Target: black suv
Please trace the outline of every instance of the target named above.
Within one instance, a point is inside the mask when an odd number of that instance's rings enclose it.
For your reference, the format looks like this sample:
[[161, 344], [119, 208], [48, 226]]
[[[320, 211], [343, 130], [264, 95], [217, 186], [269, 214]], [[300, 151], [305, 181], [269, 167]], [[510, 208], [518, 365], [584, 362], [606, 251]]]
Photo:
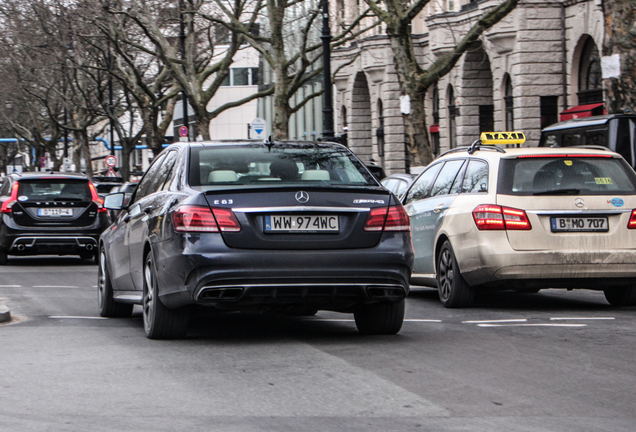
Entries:
[[85, 259], [94, 259], [97, 252], [97, 240], [108, 223], [108, 215], [94, 185], [84, 175], [70, 173], [58, 174], [33, 172], [35, 173], [11, 174], [6, 177], [0, 189], [0, 211], [2, 218], [0, 225], [0, 265], [6, 264], [7, 255], [31, 255], [54, 254], [61, 255], [76, 254]]

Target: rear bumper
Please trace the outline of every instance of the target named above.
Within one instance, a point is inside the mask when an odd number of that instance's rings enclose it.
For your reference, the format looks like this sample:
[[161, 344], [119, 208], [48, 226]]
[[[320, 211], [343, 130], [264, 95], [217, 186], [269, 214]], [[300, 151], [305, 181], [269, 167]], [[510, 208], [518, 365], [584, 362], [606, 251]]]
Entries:
[[61, 254], [95, 253], [97, 249], [97, 240], [98, 236], [50, 236], [26, 235], [24, 236], [16, 236], [7, 250], [8, 254], [19, 255]]
[[389, 235], [390, 239], [381, 241], [375, 248], [313, 251], [232, 249], [218, 242], [221, 236], [204, 236], [210, 238], [217, 237], [206, 246], [200, 242], [187, 242], [187, 247], [179, 253], [177, 248], [172, 249], [162, 245], [153, 249], [157, 264], [160, 297], [167, 306], [173, 308], [191, 304], [207, 305], [227, 310], [237, 310], [264, 307], [276, 308], [299, 305], [324, 310], [350, 311], [357, 305], [364, 303], [399, 301], [407, 296], [409, 291], [409, 280], [413, 258], [408, 234], [396, 233]]
[[[455, 249], [463, 276], [470, 285], [506, 286], [507, 282], [512, 287], [530, 286], [546, 288], [551, 287], [603, 289], [606, 285], [626, 284], [636, 280], [636, 250], [627, 249], [607, 250], [601, 252], [565, 251], [516, 251], [502, 242], [483, 244], [471, 249]], [[462, 266], [462, 262], [470, 262], [470, 266]]]

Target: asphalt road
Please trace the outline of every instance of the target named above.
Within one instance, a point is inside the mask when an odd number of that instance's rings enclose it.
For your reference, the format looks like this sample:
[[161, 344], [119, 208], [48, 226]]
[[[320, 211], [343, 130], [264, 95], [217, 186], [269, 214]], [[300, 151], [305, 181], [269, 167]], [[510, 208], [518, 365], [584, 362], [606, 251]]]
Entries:
[[612, 309], [599, 292], [548, 290], [535, 294], [500, 293], [481, 296], [471, 309], [451, 310], [441, 306], [433, 289], [415, 288], [407, 302], [407, 319], [399, 336], [363, 337], [358, 334], [351, 316], [324, 312], [309, 318], [233, 314], [198, 316], [187, 339], [179, 341], [150, 341], [145, 338], [139, 310], [132, 319], [98, 319], [96, 300], [96, 266], [74, 258], [10, 259], [9, 265], [0, 267], [0, 302], [6, 302], [17, 321], [0, 325], [0, 431], [378, 431], [555, 432], [636, 431], [636, 308]]

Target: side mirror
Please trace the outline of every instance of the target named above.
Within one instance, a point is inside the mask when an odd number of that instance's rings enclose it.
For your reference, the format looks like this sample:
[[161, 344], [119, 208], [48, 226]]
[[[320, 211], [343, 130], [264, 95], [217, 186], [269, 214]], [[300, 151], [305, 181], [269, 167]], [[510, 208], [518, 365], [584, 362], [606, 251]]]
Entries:
[[110, 194], [104, 198], [104, 208], [111, 210], [119, 210], [123, 209], [124, 205], [125, 194], [121, 192]]

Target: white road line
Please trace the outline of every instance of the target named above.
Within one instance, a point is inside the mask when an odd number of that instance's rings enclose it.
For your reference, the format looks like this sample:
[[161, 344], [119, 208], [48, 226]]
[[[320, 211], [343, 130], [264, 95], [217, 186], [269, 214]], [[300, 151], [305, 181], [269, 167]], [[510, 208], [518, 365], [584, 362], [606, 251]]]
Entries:
[[[305, 319], [313, 321], [330, 322], [353, 322], [356, 320], [352, 319], [343, 319], [311, 318], [307, 318]], [[417, 319], [404, 319], [404, 322], [413, 322], [434, 323], [440, 323], [443, 321], [441, 320], [437, 320]]]
[[67, 288], [71, 289], [76, 288], [80, 288], [77, 286], [58, 286], [44, 285], [42, 286], [34, 286], [31, 288]]
[[527, 322], [527, 319], [504, 319], [502, 320], [492, 320], [470, 321], [462, 321], [462, 323], [469, 324], [478, 324], [499, 323], [510, 323]]
[[586, 327], [588, 324], [557, 324], [537, 323], [517, 324], [511, 323], [513, 324], [489, 324], [483, 323], [485, 324], [478, 324], [479, 327]]
[[0, 288], [19, 288], [23, 286], [20, 285], [0, 285]]
[[435, 323], [441, 323], [442, 321], [443, 320], [425, 319], [405, 319], [404, 322], [416, 322]]
[[79, 316], [49, 316], [50, 319], [79, 319], [98, 320], [105, 320], [109, 318], [103, 317], [99, 317]]
[[550, 319], [551, 321], [568, 320], [615, 320], [615, 317], [551, 317]]

